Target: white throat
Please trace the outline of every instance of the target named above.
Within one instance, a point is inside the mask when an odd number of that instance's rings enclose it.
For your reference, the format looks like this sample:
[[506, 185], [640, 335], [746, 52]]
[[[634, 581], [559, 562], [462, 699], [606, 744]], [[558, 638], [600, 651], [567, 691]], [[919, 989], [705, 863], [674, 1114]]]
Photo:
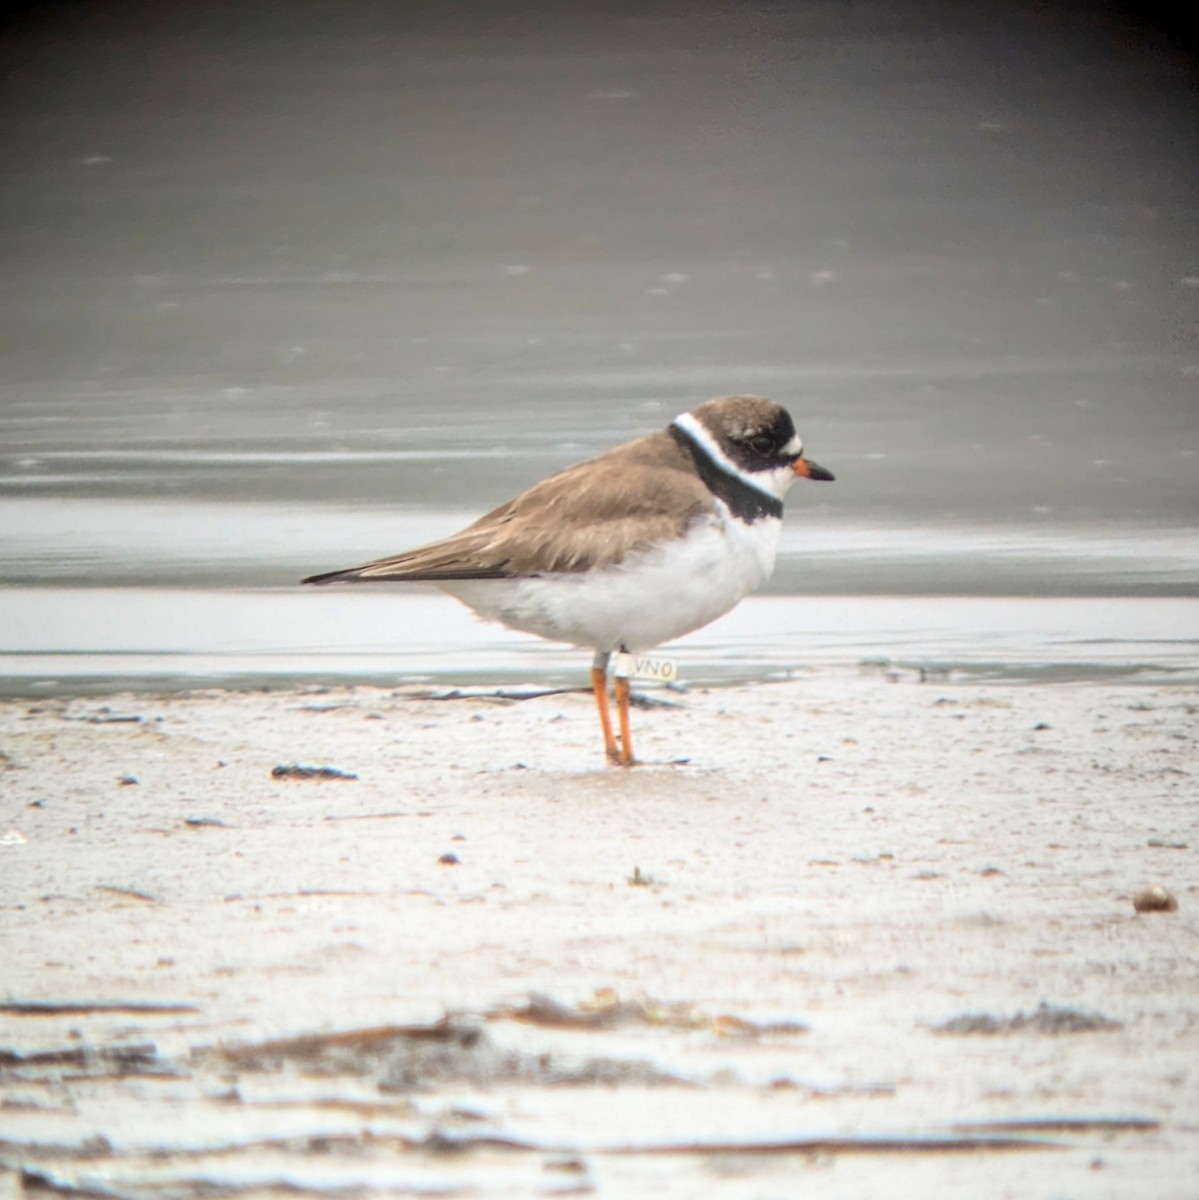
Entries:
[[686, 412], [673, 419], [672, 425], [684, 431], [693, 442], [720, 468], [761, 493], [781, 501], [797, 477], [789, 465], [756, 472], [747, 472], [730, 459], [703, 424], [696, 419], [692, 413]]

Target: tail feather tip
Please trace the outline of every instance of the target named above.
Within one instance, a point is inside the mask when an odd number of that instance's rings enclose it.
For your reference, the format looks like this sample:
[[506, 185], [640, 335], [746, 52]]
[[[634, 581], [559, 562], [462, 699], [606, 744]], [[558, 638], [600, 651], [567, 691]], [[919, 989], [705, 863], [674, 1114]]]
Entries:
[[350, 579], [354, 577], [354, 573], [345, 571], [331, 571], [310, 576], [301, 580], [302, 585], [321, 585]]

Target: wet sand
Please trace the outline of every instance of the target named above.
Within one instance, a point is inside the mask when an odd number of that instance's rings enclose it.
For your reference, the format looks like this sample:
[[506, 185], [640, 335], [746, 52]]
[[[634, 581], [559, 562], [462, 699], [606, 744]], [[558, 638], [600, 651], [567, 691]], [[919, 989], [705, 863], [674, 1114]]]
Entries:
[[[0, 1014], [0, 1195], [68, 1189], [132, 1197], [389, 1191], [393, 1194], [750, 1196], [958, 1194], [1192, 1197], [1199, 1172], [1199, 877], [1195, 874], [1197, 688], [1121, 684], [987, 685], [877, 670], [832, 671], [785, 683], [652, 695], [671, 704], [634, 713], [638, 754], [657, 763], [628, 772], [602, 768], [591, 700], [581, 693], [495, 695], [362, 688], [0, 702], [0, 892], [4, 1006]], [[1157, 882], [1172, 893], [1177, 912], [1135, 912], [1135, 892]], [[329, 767], [334, 777], [290, 777], [276, 767]]]

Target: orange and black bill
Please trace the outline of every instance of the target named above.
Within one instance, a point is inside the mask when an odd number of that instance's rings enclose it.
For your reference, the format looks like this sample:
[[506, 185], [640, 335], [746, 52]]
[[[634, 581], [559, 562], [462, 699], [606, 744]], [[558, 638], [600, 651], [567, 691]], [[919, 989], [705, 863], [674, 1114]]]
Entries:
[[792, 463], [794, 472], [801, 477], [814, 481], [834, 481], [835, 477], [832, 472], [812, 461], [801, 456]]

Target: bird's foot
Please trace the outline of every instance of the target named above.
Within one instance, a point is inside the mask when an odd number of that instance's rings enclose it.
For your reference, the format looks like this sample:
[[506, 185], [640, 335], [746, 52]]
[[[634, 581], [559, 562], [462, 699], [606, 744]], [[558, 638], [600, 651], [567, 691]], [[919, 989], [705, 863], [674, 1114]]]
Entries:
[[610, 766], [647, 768], [681, 768], [691, 766], [693, 761], [690, 757], [682, 757], [670, 759], [649, 759], [639, 758], [624, 762], [617, 756], [611, 756], [608, 760]]
[[607, 750], [606, 755], [609, 765], [620, 767], [629, 767], [641, 765], [641, 761], [636, 759], [630, 754], [626, 756], [622, 746], [616, 745]]

